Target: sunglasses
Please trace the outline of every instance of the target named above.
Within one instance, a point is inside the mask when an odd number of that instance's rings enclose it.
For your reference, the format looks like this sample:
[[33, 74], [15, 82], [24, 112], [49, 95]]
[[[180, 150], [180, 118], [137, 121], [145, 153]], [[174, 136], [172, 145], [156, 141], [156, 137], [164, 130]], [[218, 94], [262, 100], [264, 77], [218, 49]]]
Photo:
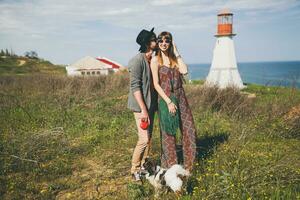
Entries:
[[158, 39], [157, 42], [159, 43], [163, 43], [164, 40], [166, 44], [167, 42], [168, 44], [172, 42], [171, 41], [170, 39], [164, 39], [166, 40], [160, 39]]

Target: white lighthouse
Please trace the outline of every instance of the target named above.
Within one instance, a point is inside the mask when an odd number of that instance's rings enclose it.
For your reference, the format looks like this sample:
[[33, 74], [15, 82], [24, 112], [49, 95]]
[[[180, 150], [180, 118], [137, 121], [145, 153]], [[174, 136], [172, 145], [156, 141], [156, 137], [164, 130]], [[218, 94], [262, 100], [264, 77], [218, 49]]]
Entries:
[[206, 80], [205, 84], [215, 84], [221, 88], [225, 88], [231, 86], [237, 87], [241, 89], [245, 87], [241, 79], [240, 75], [238, 71], [236, 59], [235, 54], [233, 38], [236, 34], [233, 34], [233, 14], [227, 9], [221, 11], [218, 15], [218, 22], [217, 33], [215, 36], [217, 39], [215, 47], [213, 53], [213, 58], [210, 70]]

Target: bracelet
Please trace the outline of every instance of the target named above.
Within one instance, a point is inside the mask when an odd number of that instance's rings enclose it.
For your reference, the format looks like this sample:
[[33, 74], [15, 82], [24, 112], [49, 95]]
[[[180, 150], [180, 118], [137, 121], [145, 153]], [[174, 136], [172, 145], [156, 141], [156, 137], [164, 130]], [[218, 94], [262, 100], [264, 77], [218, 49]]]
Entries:
[[172, 103], [171, 99], [170, 102], [167, 103], [167, 105], [171, 104]]

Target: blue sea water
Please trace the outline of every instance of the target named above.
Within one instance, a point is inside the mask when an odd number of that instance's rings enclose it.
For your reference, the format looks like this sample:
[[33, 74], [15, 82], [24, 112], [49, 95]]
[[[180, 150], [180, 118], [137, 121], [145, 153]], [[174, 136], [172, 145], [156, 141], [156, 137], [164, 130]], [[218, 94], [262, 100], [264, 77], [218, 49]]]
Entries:
[[[244, 84], [251, 83], [269, 86], [267, 85], [278, 86], [295, 87], [300, 88], [300, 61], [284, 61], [280, 62], [244, 62], [238, 63], [238, 69]], [[189, 64], [189, 72], [191, 80], [200, 80], [198, 79], [204, 80], [208, 74], [211, 64]]]

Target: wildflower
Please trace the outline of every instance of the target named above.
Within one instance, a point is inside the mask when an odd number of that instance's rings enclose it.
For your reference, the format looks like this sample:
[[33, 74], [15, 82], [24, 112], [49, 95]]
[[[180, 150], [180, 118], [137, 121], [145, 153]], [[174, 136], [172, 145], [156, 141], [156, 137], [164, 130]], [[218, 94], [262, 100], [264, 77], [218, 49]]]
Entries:
[[66, 197], [69, 198], [73, 195], [71, 193], [67, 193]]
[[48, 190], [45, 189], [43, 189], [39, 192], [43, 194], [44, 193]]

